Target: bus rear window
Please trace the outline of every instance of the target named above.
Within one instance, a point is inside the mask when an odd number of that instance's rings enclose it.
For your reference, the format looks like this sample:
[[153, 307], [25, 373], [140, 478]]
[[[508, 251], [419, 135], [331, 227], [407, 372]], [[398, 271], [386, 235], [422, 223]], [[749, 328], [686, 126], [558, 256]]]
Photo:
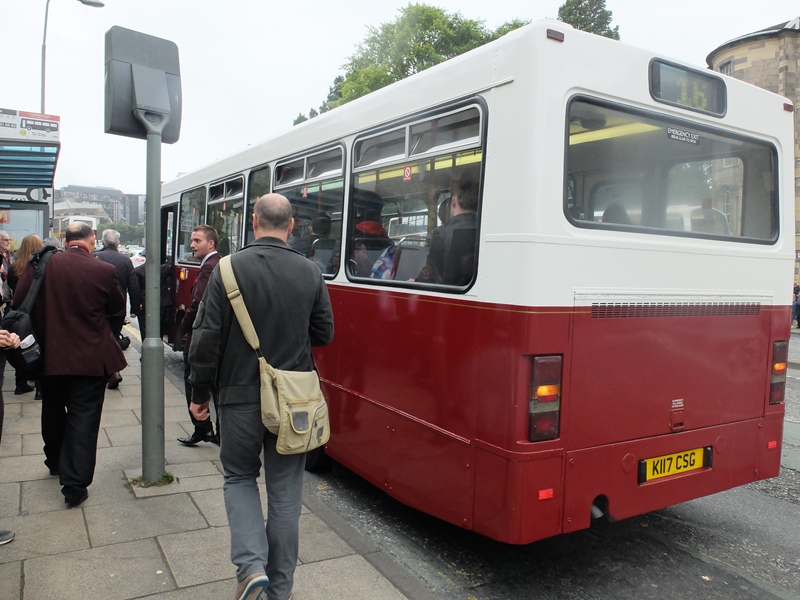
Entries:
[[566, 217], [577, 226], [615, 229], [658, 234], [764, 243], [777, 240], [777, 181], [775, 148], [765, 142], [741, 137], [720, 129], [579, 98], [571, 102], [568, 115], [567, 180], [564, 205]]

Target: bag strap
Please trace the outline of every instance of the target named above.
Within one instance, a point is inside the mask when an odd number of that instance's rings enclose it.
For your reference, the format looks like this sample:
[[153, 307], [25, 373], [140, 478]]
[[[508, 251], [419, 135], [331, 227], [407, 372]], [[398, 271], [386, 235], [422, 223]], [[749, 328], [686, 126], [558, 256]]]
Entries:
[[32, 281], [27, 293], [25, 299], [17, 310], [30, 314], [44, 279], [45, 271], [46, 266], [56, 249], [51, 246], [45, 246], [31, 257], [30, 263], [34, 265], [34, 273]]
[[238, 322], [249, 345], [261, 356], [260, 349], [260, 343], [252, 321], [249, 314], [242, 297], [231, 264], [231, 257], [229, 255], [222, 258], [219, 263], [220, 272], [227, 296], [232, 306]]

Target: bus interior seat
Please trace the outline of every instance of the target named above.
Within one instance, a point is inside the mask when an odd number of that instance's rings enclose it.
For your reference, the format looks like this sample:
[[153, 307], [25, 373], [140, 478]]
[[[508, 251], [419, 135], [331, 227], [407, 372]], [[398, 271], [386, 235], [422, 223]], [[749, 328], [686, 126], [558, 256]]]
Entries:
[[429, 245], [422, 240], [417, 239], [413, 240], [408, 240], [404, 237], [399, 243], [393, 262], [391, 279], [395, 280], [404, 281], [412, 280], [416, 279], [425, 263], [430, 249]]
[[631, 220], [625, 208], [622, 205], [614, 203], [607, 207], [602, 216], [602, 222], [605, 223], [628, 225], [632, 224]]
[[680, 231], [684, 231], [685, 228], [684, 223], [684, 217], [679, 213], [667, 213], [665, 217], [665, 228], [671, 230]]
[[313, 241], [308, 258], [317, 264], [323, 273], [327, 272], [333, 255], [339, 244], [340, 240], [328, 238], [320, 238]]
[[730, 235], [730, 230], [727, 218], [723, 212], [713, 208], [698, 208], [693, 210], [690, 217], [691, 229], [694, 232], [707, 233], [721, 235]]

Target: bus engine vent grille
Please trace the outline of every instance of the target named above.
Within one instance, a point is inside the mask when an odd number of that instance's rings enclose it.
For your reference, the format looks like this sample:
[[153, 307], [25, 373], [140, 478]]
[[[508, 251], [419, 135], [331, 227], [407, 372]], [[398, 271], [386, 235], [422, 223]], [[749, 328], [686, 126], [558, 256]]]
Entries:
[[662, 303], [592, 303], [591, 319], [628, 318], [675, 317], [742, 316], [752, 316], [760, 314], [761, 302], [704, 302], [700, 303], [686, 302], [666, 302]]

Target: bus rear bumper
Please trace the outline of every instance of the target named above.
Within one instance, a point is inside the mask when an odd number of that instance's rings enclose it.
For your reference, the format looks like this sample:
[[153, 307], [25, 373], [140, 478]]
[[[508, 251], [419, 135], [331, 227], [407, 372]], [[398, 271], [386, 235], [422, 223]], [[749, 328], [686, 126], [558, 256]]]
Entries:
[[[562, 530], [566, 533], [590, 527], [592, 505], [599, 499], [611, 519], [618, 520], [648, 512], [759, 480], [774, 477], [779, 474], [783, 423], [782, 414], [769, 417], [621, 443], [567, 452], [565, 464], [564, 508]], [[674, 456], [679, 461], [691, 451], [705, 449], [706, 461], [682, 472], [670, 473], [670, 469], [664, 470]], [[660, 468], [646, 467], [655, 460]]]

